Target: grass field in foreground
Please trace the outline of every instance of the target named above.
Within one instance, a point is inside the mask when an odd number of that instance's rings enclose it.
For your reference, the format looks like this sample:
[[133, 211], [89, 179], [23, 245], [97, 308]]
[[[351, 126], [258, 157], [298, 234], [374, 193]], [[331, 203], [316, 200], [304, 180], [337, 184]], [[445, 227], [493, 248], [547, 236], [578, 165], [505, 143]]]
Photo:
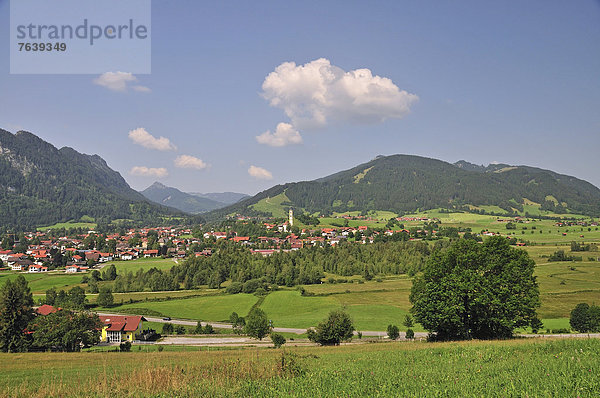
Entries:
[[247, 349], [208, 351], [169, 351], [148, 353], [134, 349], [131, 353], [106, 352], [65, 354], [57, 353], [0, 354], [0, 397], [36, 397], [165, 396], [194, 397], [198, 396], [307, 397], [356, 397], [371, 396], [467, 397], [474, 396], [497, 397], [596, 397], [600, 387], [599, 370], [600, 341], [596, 339], [560, 340], [524, 339], [508, 341], [445, 343], [398, 342], [330, 347], [290, 347], [283, 350], [267, 349]]

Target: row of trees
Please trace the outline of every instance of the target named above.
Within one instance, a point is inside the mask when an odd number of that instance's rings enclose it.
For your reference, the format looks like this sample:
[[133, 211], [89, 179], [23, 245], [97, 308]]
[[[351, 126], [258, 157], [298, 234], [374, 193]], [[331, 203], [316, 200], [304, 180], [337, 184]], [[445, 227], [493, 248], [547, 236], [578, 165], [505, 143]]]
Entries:
[[[194, 289], [207, 284], [210, 288], [220, 288], [224, 281], [229, 280], [233, 282], [229, 288], [229, 293], [254, 292], [259, 288], [268, 289], [274, 285], [294, 286], [300, 284], [313, 284], [320, 283], [326, 272], [347, 276], [362, 274], [368, 281], [376, 274], [405, 274], [414, 275], [423, 267], [430, 252], [430, 246], [425, 242], [382, 242], [370, 245], [341, 244], [336, 247], [309, 247], [297, 251], [276, 253], [267, 257], [252, 254], [247, 248], [232, 244], [224, 244], [211, 257], [189, 257], [182, 263], [164, 271], [154, 268], [144, 271], [116, 273], [113, 265], [109, 265], [102, 275], [101, 280], [112, 281], [112, 292], [155, 291], [168, 291], [181, 289]], [[96, 293], [100, 291], [96, 282], [100, 280], [100, 272], [94, 271], [86, 281], [91, 292]], [[444, 241], [439, 241], [435, 247], [445, 245]]]

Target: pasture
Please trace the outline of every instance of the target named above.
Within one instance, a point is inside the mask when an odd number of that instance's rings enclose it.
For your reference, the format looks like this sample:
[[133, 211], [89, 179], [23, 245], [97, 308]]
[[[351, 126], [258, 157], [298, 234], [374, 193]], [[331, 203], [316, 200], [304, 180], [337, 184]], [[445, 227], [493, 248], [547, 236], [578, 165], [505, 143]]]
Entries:
[[288, 347], [283, 349], [253, 348], [220, 350], [178, 349], [174, 346], [162, 352], [133, 351], [129, 353], [105, 352], [0, 354], [3, 365], [0, 369], [0, 397], [29, 397], [174, 396], [185, 397], [208, 396], [296, 397], [429, 396], [461, 397], [474, 395], [496, 397], [518, 396], [541, 397], [558, 396], [595, 397], [600, 389], [599, 370], [600, 341], [596, 339], [559, 340], [543, 339], [523, 339], [507, 341], [477, 341], [450, 343], [393, 342], [325, 347]]
[[46, 290], [54, 287], [58, 290], [68, 290], [76, 286], [79, 286], [85, 289], [86, 285], [81, 284], [82, 274], [65, 274], [64, 271], [55, 271], [57, 272], [39, 273], [28, 273], [6, 272], [0, 273], [0, 285], [4, 284], [4, 281], [9, 279], [11, 280], [15, 279], [18, 275], [22, 275], [27, 281], [32, 293], [37, 294], [45, 294]]
[[90, 230], [96, 229], [97, 224], [92, 222], [74, 222], [70, 221], [72, 222], [67, 222], [57, 223], [53, 225], [41, 227], [36, 228], [39, 231], [46, 231], [54, 229], [66, 229], [66, 230], [74, 228], [80, 228]]
[[223, 321], [227, 321], [232, 312], [236, 312], [244, 317], [258, 300], [256, 296], [245, 294], [238, 294], [236, 295], [209, 296], [186, 298], [176, 300], [158, 301], [149, 301], [122, 305], [115, 308], [99, 308], [98, 311], [116, 311], [134, 314], [158, 316], [169, 316], [175, 318], [180, 318], [194, 320]]
[[170, 258], [162, 259], [164, 258], [140, 258], [140, 259], [125, 261], [115, 261], [106, 263], [105, 266], [110, 264], [114, 264], [118, 273], [125, 272], [129, 272], [136, 273], [140, 269], [146, 271], [151, 268], [156, 268], [160, 270], [167, 270], [173, 267], [176, 263], [174, 259]]

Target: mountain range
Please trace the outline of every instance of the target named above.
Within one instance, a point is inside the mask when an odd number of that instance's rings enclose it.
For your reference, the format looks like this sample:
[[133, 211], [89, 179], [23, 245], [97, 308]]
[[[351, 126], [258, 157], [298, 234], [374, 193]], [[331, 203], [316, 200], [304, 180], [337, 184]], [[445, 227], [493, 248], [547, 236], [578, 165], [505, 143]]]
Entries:
[[83, 217], [87, 219], [91, 218], [98, 222], [109, 222], [116, 219], [121, 219], [144, 223], [156, 223], [165, 218], [185, 216], [181, 211], [150, 202], [142, 195], [131, 188], [119, 173], [111, 169], [103, 159], [97, 155], [84, 155], [69, 147], [57, 148], [29, 132], [21, 131], [13, 134], [0, 128], [0, 227], [23, 229], [73, 220], [78, 221]]
[[58, 148], [28, 132], [20, 131], [15, 134], [0, 129], [0, 227], [22, 229], [86, 218], [105, 223], [119, 219], [149, 225], [165, 222], [202, 222], [201, 218], [187, 214], [205, 212], [201, 217], [216, 221], [232, 213], [284, 217], [290, 206], [298, 212], [326, 214], [337, 212], [385, 210], [401, 214], [437, 208], [464, 210], [478, 212], [539, 215], [580, 214], [596, 217], [600, 216], [600, 189], [581, 179], [534, 167], [502, 164], [476, 165], [463, 160], [452, 164], [439, 160], [409, 155], [379, 156], [367, 163], [315, 180], [276, 185], [252, 197], [234, 192], [200, 194], [183, 192], [156, 182], [141, 193], [132, 189], [118, 172], [112, 170], [99, 155], [82, 154], [69, 147]]
[[600, 215], [600, 189], [581, 179], [534, 167], [499, 164], [479, 166], [463, 160], [453, 164], [434, 159], [409, 155], [379, 156], [365, 164], [312, 181], [295, 182], [275, 186], [254, 196], [222, 209], [215, 210], [205, 216], [209, 219], [215, 219], [231, 213], [250, 215], [284, 215], [283, 209], [291, 207], [303, 212], [314, 213], [325, 213], [355, 211], [386, 210], [401, 214], [437, 208], [466, 210], [482, 212], [520, 214], [529, 212], [541, 215], [577, 213], [596, 217]]
[[178, 209], [185, 212], [195, 214], [207, 212], [216, 209], [222, 208], [237, 202], [241, 199], [249, 197], [249, 195], [231, 192], [219, 193], [208, 193], [204, 194], [198, 193], [185, 193], [175, 188], [166, 186], [160, 182], [156, 182], [141, 192], [147, 199], [160, 204]]

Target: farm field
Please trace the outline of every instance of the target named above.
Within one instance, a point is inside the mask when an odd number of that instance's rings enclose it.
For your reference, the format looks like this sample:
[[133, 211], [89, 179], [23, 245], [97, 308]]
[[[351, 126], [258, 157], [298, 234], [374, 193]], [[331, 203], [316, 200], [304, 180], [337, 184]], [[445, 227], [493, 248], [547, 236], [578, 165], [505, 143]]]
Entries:
[[68, 290], [73, 287], [78, 286], [85, 288], [86, 285], [81, 285], [82, 274], [65, 274], [64, 271], [56, 271], [58, 272], [40, 273], [28, 273], [6, 272], [0, 273], [0, 285], [4, 284], [5, 280], [9, 279], [12, 280], [19, 275], [24, 276], [28, 283], [33, 294], [45, 294], [46, 290], [52, 288]]
[[89, 230], [92, 230], [96, 228], [97, 224], [92, 222], [63, 222], [61, 223], [57, 223], [53, 225], [41, 227], [36, 228], [39, 231], [45, 231], [53, 229], [64, 229], [81, 228]]
[[258, 300], [257, 296], [246, 294], [238, 294], [236, 295], [230, 295], [197, 297], [174, 300], [150, 302], [142, 302], [122, 305], [115, 308], [97, 308], [98, 311], [116, 311], [127, 313], [144, 315], [165, 316], [194, 320], [227, 321], [232, 312], [236, 312], [244, 317]]
[[171, 347], [163, 352], [134, 351], [129, 353], [105, 352], [0, 354], [3, 365], [0, 369], [0, 397], [115, 396], [232, 396], [274, 397], [289, 396], [301, 397], [424, 396], [526, 396], [533, 397], [562, 396], [595, 397], [600, 389], [599, 369], [600, 341], [596, 339], [559, 340], [543, 339], [522, 339], [507, 341], [476, 341], [452, 343], [396, 342], [350, 345], [335, 347], [289, 347], [282, 349], [254, 348], [219, 350], [179, 349]]
[[160, 270], [164, 270], [172, 268], [177, 263], [171, 258], [141, 258], [136, 260], [124, 261], [119, 261], [107, 262], [105, 266], [112, 264], [114, 264], [118, 273], [125, 272], [130, 272], [134, 273], [141, 269], [145, 271], [151, 268], [156, 268]]
[[[381, 276], [363, 283], [361, 275], [343, 277], [327, 274], [324, 280], [345, 278], [349, 283], [326, 283], [302, 286], [308, 295], [303, 296], [294, 288], [286, 288], [268, 295], [262, 300], [254, 296], [242, 295], [230, 296], [222, 294], [222, 290], [203, 289], [183, 291], [114, 293], [115, 303], [125, 303], [111, 309], [122, 312], [139, 312], [146, 315], [159, 314], [176, 318], [199, 319], [216, 322], [226, 320], [234, 310], [244, 317], [255, 302], [263, 309], [276, 326], [302, 328], [313, 326], [324, 319], [330, 310], [342, 308], [352, 314], [357, 330], [385, 330], [389, 323], [400, 325], [411, 306], [408, 299], [413, 280], [406, 275], [394, 276]], [[496, 216], [462, 213], [444, 213], [433, 211], [418, 216], [440, 217], [443, 226], [469, 227], [475, 232], [486, 230], [503, 233], [515, 232], [515, 237], [525, 239], [531, 243], [523, 247], [537, 264], [536, 273], [540, 287], [541, 307], [538, 312], [548, 329], [568, 328], [568, 315], [575, 305], [581, 302], [600, 303], [600, 261], [589, 261], [600, 258], [600, 251], [570, 252], [570, 241], [600, 244], [600, 232], [594, 227], [589, 231], [584, 227], [556, 227], [553, 220], [539, 220], [516, 224], [517, 230], [507, 230], [505, 222], [498, 222]], [[51, 287], [67, 290], [80, 284], [82, 274], [70, 275], [52, 272], [47, 274], [24, 274], [38, 300]], [[118, 273], [135, 272], [140, 268], [146, 270], [153, 267], [165, 270], [176, 264], [173, 259], [151, 258], [132, 261], [114, 261]], [[581, 256], [583, 261], [567, 262], [548, 262], [548, 257], [559, 249], [570, 255]], [[13, 272], [2, 272], [0, 276], [0, 284], [4, 278], [14, 278], [17, 274]], [[372, 216], [381, 218], [394, 216], [394, 213], [374, 212]], [[88, 294], [88, 302], [94, 305], [97, 295]], [[405, 222], [407, 229], [420, 222]], [[278, 197], [276, 201], [285, 201], [284, 197]], [[169, 299], [164, 301], [152, 301], [156, 299]]]

